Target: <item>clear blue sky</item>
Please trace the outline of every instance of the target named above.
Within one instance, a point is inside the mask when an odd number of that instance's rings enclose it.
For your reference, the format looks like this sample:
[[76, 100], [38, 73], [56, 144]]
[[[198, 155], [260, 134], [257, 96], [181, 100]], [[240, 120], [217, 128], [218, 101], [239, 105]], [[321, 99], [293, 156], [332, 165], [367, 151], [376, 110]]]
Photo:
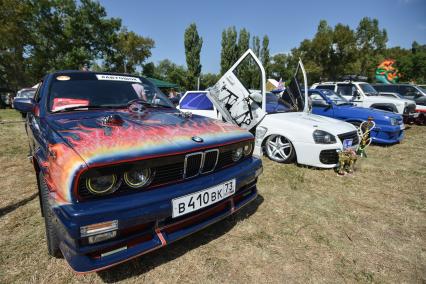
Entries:
[[336, 0], [310, 1], [248, 0], [244, 1], [222, 0], [209, 1], [181, 0], [172, 1], [152, 0], [147, 1], [125, 0], [100, 0], [101, 4], [106, 8], [109, 17], [121, 17], [123, 25], [143, 36], [149, 36], [155, 40], [155, 47], [152, 52], [152, 57], [147, 60], [156, 62], [167, 58], [180, 65], [186, 65], [185, 60], [183, 38], [184, 30], [190, 23], [195, 22], [199, 32], [204, 41], [201, 53], [202, 72], [218, 72], [220, 68], [221, 34], [224, 28], [235, 25], [238, 30], [244, 27], [250, 31], [251, 35], [257, 35], [261, 37], [265, 34], [269, 36], [271, 54], [290, 51], [294, 47], [298, 46], [303, 39], [312, 38], [321, 19], [326, 19], [331, 26], [340, 23], [346, 24], [355, 29], [361, 18], [366, 16], [378, 19], [381, 27], [387, 30], [389, 39], [388, 46], [410, 47], [414, 40], [426, 45], [426, 0], [366, 0], [352, 1]]

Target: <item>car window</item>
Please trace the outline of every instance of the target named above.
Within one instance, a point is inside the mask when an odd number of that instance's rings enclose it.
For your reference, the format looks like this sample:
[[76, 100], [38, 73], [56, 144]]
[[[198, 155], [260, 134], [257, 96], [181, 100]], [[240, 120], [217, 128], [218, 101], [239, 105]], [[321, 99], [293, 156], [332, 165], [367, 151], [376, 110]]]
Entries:
[[311, 99], [313, 107], [314, 106], [322, 106], [327, 104], [327, 102], [322, 97], [319, 93], [313, 92], [311, 92], [308, 94], [310, 99]]
[[272, 93], [266, 93], [266, 112], [269, 113], [275, 113], [286, 112], [290, 111], [291, 108], [288, 103], [283, 100], [283, 99]]
[[86, 73], [62, 73], [55, 76], [50, 87], [49, 94], [49, 110], [56, 111], [71, 106], [124, 106], [133, 100], [140, 99], [154, 105], [173, 107], [173, 105], [165, 95], [152, 83], [145, 78], [121, 75], [105, 74], [97, 74], [90, 72]]
[[336, 93], [339, 95], [344, 96], [350, 96], [352, 97], [355, 90], [357, 90], [354, 88], [356, 87], [351, 84], [338, 84], [337, 91]]
[[334, 85], [319, 85], [315, 88], [317, 89], [321, 89], [332, 90], [334, 91], [335, 87]]
[[390, 85], [376, 85], [372, 86], [375, 87], [373, 88], [380, 92], [397, 92], [398, 90], [397, 91], [397, 86], [392, 85], [388, 84]]
[[412, 86], [406, 85], [402, 85], [399, 87], [399, 91], [401, 95], [405, 96], [409, 95], [413, 95], [418, 91]]
[[181, 109], [200, 110], [213, 110], [213, 105], [212, 103], [207, 96], [208, 95], [204, 92], [199, 92], [201, 93], [187, 93], [184, 97], [180, 103], [180, 107]]

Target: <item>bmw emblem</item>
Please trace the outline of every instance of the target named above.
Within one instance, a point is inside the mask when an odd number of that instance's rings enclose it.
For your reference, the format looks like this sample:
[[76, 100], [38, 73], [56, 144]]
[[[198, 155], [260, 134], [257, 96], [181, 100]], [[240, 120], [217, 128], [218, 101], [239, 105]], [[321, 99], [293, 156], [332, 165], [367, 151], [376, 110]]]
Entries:
[[201, 143], [203, 142], [203, 139], [202, 138], [197, 136], [193, 136], [192, 139], [194, 142]]

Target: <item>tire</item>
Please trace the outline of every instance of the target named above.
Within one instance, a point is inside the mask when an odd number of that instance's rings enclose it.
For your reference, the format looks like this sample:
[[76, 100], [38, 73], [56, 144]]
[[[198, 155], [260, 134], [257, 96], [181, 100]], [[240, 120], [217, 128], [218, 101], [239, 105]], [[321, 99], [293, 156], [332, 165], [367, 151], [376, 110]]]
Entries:
[[265, 146], [265, 151], [268, 158], [272, 160], [280, 163], [289, 164], [295, 162], [296, 158], [296, 153], [294, 147], [290, 141], [286, 137], [279, 135], [271, 135], [266, 139]]
[[61, 252], [59, 248], [59, 241], [56, 230], [54, 225], [55, 219], [52, 210], [49, 205], [48, 198], [49, 191], [46, 184], [43, 174], [40, 171], [39, 176], [40, 192], [43, 215], [45, 220], [46, 238], [48, 254], [54, 257], [59, 258], [62, 256]]

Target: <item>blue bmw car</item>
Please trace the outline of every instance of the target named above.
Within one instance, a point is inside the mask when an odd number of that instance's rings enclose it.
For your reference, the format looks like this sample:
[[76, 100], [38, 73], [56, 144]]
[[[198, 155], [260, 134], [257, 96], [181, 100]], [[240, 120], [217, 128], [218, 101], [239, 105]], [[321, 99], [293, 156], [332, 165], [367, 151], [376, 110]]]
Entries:
[[405, 126], [401, 115], [394, 113], [380, 110], [357, 107], [340, 95], [336, 94], [334, 91], [322, 89], [311, 89], [308, 93], [312, 103], [312, 111], [314, 114], [321, 115], [349, 122], [355, 125], [359, 125], [370, 117], [372, 117], [376, 125], [372, 132], [371, 131], [372, 142], [379, 144], [394, 144], [400, 142], [404, 137], [404, 132]]

